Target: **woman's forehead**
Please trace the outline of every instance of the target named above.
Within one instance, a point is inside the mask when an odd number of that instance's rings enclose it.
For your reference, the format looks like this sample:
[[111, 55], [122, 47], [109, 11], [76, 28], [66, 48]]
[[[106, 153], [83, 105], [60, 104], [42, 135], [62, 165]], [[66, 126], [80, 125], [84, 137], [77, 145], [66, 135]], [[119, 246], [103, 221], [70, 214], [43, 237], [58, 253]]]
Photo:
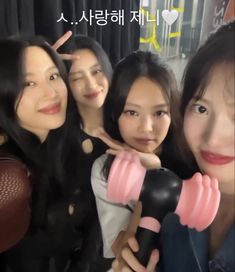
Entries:
[[224, 62], [218, 64], [212, 68], [209, 72], [207, 77], [205, 80], [204, 84], [199, 87], [196, 93], [195, 97], [200, 98], [204, 96], [208, 96], [208, 92], [212, 94], [212, 89], [214, 90], [213, 92], [215, 93], [217, 89], [226, 97], [226, 100], [228, 96], [230, 100], [233, 99], [234, 101], [234, 62]]

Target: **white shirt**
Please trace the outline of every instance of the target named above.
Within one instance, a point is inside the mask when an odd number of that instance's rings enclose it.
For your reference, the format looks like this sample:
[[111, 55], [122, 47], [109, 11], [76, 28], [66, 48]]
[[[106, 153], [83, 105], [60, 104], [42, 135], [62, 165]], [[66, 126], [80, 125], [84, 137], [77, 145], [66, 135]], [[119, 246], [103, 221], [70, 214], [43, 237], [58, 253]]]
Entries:
[[92, 188], [96, 199], [96, 203], [97, 207], [98, 215], [101, 227], [103, 242], [103, 254], [105, 258], [110, 258], [114, 257], [114, 255], [111, 248], [113, 243], [117, 237], [120, 231], [126, 230], [128, 224], [130, 219], [131, 213], [127, 206], [117, 204], [110, 202], [107, 198], [107, 181], [103, 175], [103, 169], [104, 163], [107, 158], [107, 153], [97, 158], [92, 167], [91, 180]]

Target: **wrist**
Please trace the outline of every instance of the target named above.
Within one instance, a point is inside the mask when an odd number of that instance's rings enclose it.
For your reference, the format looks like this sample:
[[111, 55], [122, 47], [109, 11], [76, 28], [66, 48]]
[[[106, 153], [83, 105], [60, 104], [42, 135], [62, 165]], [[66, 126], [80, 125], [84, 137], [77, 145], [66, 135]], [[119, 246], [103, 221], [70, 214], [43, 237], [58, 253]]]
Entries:
[[158, 169], [161, 168], [161, 163], [159, 159], [157, 161], [152, 163], [153, 164], [149, 164], [145, 166], [147, 169], [148, 170], [154, 169]]

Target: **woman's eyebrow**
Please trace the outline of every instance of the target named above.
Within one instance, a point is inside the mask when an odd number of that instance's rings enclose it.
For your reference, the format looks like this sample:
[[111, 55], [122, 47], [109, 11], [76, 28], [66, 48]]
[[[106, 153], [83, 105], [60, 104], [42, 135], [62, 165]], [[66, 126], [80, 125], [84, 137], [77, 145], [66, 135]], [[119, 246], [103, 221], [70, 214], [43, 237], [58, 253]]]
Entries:
[[124, 105], [126, 106], [130, 106], [138, 108], [142, 107], [141, 106], [137, 104], [133, 103], [130, 103], [128, 102]]
[[[58, 67], [54, 65], [49, 67], [45, 70], [47, 71], [54, 70], [54, 69], [58, 70]], [[23, 74], [25, 75], [23, 76], [32, 76], [38, 73], [36, 72], [27, 72]]]
[[[82, 69], [79, 70], [71, 72], [69, 72], [69, 76], [72, 76], [76, 74], [84, 72], [82, 70]], [[102, 66], [98, 63], [95, 64], [90, 67], [88, 68], [91, 69], [97, 68]]]
[[193, 97], [194, 102], [195, 101], [199, 101], [199, 100], [205, 103], [210, 104], [210, 101], [203, 96], [199, 96], [197, 95]]
[[[165, 103], [161, 103], [163, 104], [158, 104], [151, 107], [155, 109], [156, 108], [164, 108], [169, 107], [169, 104]], [[141, 108], [141, 105], [133, 103], [128, 103], [127, 101], [126, 106], [132, 106], [137, 108]]]
[[152, 108], [168, 108], [169, 106], [169, 104], [167, 103], [161, 103], [163, 104], [158, 104], [153, 106]]
[[98, 63], [95, 64], [90, 67], [90, 69], [100, 67], [102, 66]]

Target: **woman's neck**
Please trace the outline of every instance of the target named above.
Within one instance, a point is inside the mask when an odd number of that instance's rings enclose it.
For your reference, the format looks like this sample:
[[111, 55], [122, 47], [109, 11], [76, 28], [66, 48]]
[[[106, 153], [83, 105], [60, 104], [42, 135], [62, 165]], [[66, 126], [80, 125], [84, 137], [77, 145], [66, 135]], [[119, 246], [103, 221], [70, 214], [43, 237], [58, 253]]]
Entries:
[[232, 194], [221, 193], [221, 199], [219, 209], [217, 215], [222, 221], [225, 218], [231, 218], [229, 219], [234, 220], [235, 210], [235, 205], [234, 201], [235, 199], [235, 195], [234, 193]]
[[221, 245], [224, 239], [227, 232], [235, 221], [235, 195], [231, 194], [221, 193], [221, 200], [218, 212], [217, 213], [216, 217], [212, 224], [210, 228], [210, 254], [212, 258]]
[[98, 109], [96, 109], [85, 107], [81, 107], [79, 104], [79, 111], [83, 121], [83, 130], [88, 134], [92, 136], [96, 135], [96, 129], [103, 126], [103, 111], [102, 107]]

